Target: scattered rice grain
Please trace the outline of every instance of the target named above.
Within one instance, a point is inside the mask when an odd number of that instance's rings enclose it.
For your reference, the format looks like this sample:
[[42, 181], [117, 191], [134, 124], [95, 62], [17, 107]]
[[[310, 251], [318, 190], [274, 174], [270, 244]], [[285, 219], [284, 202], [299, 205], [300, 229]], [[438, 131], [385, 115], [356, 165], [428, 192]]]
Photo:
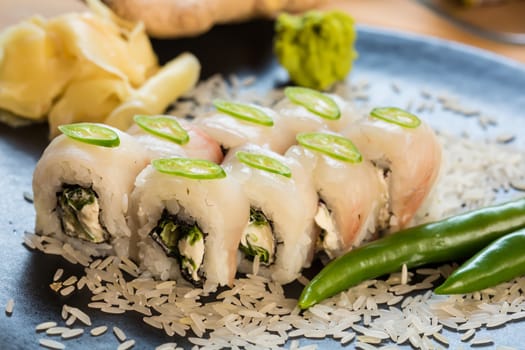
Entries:
[[522, 178], [518, 179], [514, 179], [510, 182], [510, 186], [516, 190], [523, 191], [525, 191], [525, 178]]
[[493, 343], [493, 341], [491, 338], [487, 337], [482, 337], [478, 338], [476, 337], [469, 343], [472, 345], [484, 345]]
[[107, 331], [108, 327], [104, 325], [96, 327], [92, 329], [91, 328], [90, 334], [93, 336], [99, 336], [103, 334]]
[[105, 307], [100, 309], [102, 312], [110, 314], [122, 314], [126, 312], [125, 308], [124, 310], [123, 308], [110, 306], [111, 307]]
[[64, 305], [64, 310], [70, 314], [74, 315], [77, 319], [83, 323], [88, 326], [91, 326], [91, 320], [89, 316], [85, 313], [79, 309], [77, 308], [66, 305]]
[[62, 340], [63, 339], [69, 339], [80, 336], [81, 335], [84, 333], [84, 330], [80, 328], [77, 328], [73, 329], [68, 329], [68, 330], [61, 333]]
[[310, 281], [309, 279], [302, 275], [300, 275], [297, 277], [297, 281], [303, 285], [304, 286], [308, 285]]
[[72, 325], [73, 325], [76, 320], [76, 317], [74, 315], [70, 315], [66, 321], [65, 323], [68, 327]]
[[131, 340], [133, 339], [129, 340], [128, 340], [122, 343], [118, 346], [117, 350], [126, 350], [130, 349], [135, 346], [135, 340]]
[[408, 281], [408, 269], [406, 264], [404, 264], [402, 265], [401, 276], [401, 283], [402, 285], [406, 285]]
[[467, 341], [475, 334], [476, 330], [474, 329], [470, 329], [464, 333], [461, 337], [460, 340], [465, 342], [466, 341]]
[[438, 332], [433, 332], [432, 335], [437, 341], [443, 344], [448, 346], [449, 344], [449, 342], [447, 338], [442, 334]]
[[53, 277], [53, 282], [55, 282], [59, 280], [62, 276], [64, 272], [65, 271], [61, 268], [58, 268], [55, 273]]
[[52, 327], [47, 329], [46, 332], [47, 335], [60, 335], [64, 332], [69, 330], [70, 329], [66, 327], [56, 326], [57, 327]]
[[75, 291], [75, 286], [71, 285], [72, 286], [69, 286], [60, 290], [60, 294], [63, 296], [67, 296], [71, 294], [71, 293]]
[[12, 298], [8, 300], [6, 305], [5, 310], [6, 315], [11, 316], [14, 310], [15, 303], [13, 298], [12, 300]]
[[57, 323], [52, 321], [46, 321], [48, 322], [43, 322], [39, 324], [35, 327], [35, 331], [38, 332], [44, 331], [50, 328], [58, 326], [57, 325]]
[[173, 342], [171, 343], [165, 343], [160, 345], [155, 348], [155, 350], [175, 350], [177, 347], [177, 343]]
[[33, 194], [30, 192], [24, 191], [23, 193], [23, 197], [27, 202], [32, 203], [33, 203], [34, 199]]
[[54, 340], [43, 338], [45, 339], [39, 339], [39, 344], [43, 347], [44, 347], [55, 350], [60, 350], [65, 349], [65, 345], [64, 344]]
[[119, 327], [115, 326], [113, 328], [113, 332], [116, 337], [120, 342], [124, 342], [126, 339], [127, 338], [125, 333]]

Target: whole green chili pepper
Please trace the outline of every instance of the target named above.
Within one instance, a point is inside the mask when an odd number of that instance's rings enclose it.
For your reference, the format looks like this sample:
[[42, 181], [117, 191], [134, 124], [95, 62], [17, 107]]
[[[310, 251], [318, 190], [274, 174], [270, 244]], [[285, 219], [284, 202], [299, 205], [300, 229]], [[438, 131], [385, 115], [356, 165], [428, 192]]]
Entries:
[[525, 275], [525, 230], [520, 230], [513, 233], [501, 237], [488, 245], [467, 261], [451, 274], [444, 283], [435, 289], [435, 293], [440, 294], [458, 294], [469, 293], [491, 287], [519, 276]]
[[470, 257], [491, 242], [506, 234], [525, 227], [525, 197], [514, 201], [468, 212], [439, 221], [409, 228], [357, 248], [327, 264], [310, 282], [303, 290], [298, 302], [300, 308], [305, 309], [321, 301], [365, 280], [374, 278], [400, 270], [404, 263], [409, 268], [431, 263], [450, 261]]

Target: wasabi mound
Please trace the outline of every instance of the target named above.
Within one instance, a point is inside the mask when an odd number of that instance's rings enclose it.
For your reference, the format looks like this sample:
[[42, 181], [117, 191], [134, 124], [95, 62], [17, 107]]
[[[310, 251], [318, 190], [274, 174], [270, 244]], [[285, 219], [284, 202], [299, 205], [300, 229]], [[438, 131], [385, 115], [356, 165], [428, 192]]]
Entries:
[[298, 85], [319, 90], [326, 90], [336, 82], [345, 79], [352, 67], [353, 61], [357, 56], [354, 46], [356, 35], [353, 19], [345, 13], [338, 11], [326, 12], [310, 11], [298, 16], [282, 14], [277, 18], [275, 29], [276, 33], [274, 44], [274, 49], [280, 63], [288, 72], [291, 80]]

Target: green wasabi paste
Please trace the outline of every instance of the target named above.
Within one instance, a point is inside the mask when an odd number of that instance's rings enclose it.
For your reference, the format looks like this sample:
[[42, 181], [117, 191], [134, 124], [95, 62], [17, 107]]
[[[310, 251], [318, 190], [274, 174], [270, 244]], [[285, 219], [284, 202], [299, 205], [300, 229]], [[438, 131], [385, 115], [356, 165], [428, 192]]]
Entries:
[[336, 11], [326, 12], [310, 11], [298, 16], [286, 14], [281, 14], [277, 19], [275, 27], [275, 33], [274, 50], [280, 63], [288, 72], [291, 80], [298, 85], [324, 91], [338, 81], [344, 80], [352, 68], [353, 61], [357, 56], [354, 46], [356, 35], [353, 19], [344, 12]]

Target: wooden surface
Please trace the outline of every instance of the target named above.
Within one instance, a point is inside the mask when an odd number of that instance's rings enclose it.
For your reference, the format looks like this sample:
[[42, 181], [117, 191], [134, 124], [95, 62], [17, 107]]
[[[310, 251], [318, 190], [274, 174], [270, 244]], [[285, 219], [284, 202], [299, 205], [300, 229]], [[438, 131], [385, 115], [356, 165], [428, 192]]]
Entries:
[[[475, 46], [500, 54], [521, 62], [525, 64], [525, 46], [506, 44], [494, 41], [472, 34], [433, 11], [419, 1], [413, 0], [329, 0], [322, 8], [338, 8], [349, 12], [357, 23], [434, 36]], [[0, 29], [17, 22], [34, 14], [40, 14], [46, 16], [53, 16], [64, 12], [81, 10], [86, 7], [80, 1], [72, 0], [0, 0]], [[522, 6], [524, 13], [518, 14], [519, 18], [525, 18], [525, 5]], [[484, 15], [490, 17], [491, 8], [484, 11]], [[505, 25], [505, 19], [497, 19]], [[508, 16], [516, 16], [516, 11]]]
[[[506, 44], [490, 40], [470, 33], [417, 1], [410, 0], [337, 0], [328, 3], [324, 8], [336, 8], [343, 9], [350, 13], [358, 23], [390, 28], [448, 39], [475, 46], [501, 54], [525, 64], [525, 45], [518, 45]], [[523, 12], [519, 15], [525, 23], [525, 3], [519, 4]], [[487, 10], [483, 14], [487, 17]], [[514, 18], [515, 14], [508, 14]], [[503, 23], [505, 19], [498, 19]]]

